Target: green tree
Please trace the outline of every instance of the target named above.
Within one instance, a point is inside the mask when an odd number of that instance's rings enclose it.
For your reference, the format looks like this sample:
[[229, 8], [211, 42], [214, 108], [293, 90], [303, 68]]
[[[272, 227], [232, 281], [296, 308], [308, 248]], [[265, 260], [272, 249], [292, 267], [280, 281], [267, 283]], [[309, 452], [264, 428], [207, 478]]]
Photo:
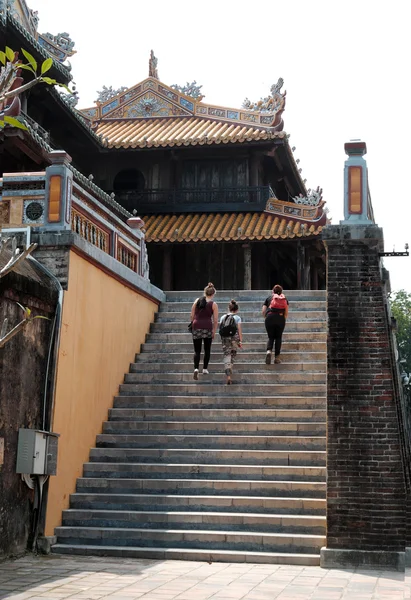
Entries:
[[[7, 47], [4, 52], [0, 50], [0, 65], [3, 65], [0, 70], [0, 130], [6, 125], [26, 129], [25, 125], [16, 117], [19, 113], [19, 109], [16, 109], [17, 98], [20, 94], [36, 85], [41, 83], [54, 86], [59, 86], [64, 87], [71, 95], [71, 90], [64, 84], [60, 83], [45, 75], [51, 68], [53, 64], [52, 58], [48, 58], [39, 65], [33, 56], [22, 48], [21, 51], [27, 62], [20, 60], [18, 53]], [[32, 77], [28, 82], [24, 83], [20, 73], [24, 70], [30, 72]]]
[[400, 354], [402, 359], [406, 361], [403, 365], [405, 371], [409, 374], [411, 371], [411, 293], [402, 290], [391, 294], [390, 301], [392, 314], [397, 322], [397, 337]]

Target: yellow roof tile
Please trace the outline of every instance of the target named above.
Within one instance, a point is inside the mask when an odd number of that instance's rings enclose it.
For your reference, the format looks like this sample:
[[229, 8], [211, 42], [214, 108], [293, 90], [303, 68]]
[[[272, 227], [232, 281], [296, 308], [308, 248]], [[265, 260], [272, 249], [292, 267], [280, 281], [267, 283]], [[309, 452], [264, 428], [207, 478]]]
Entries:
[[311, 225], [311, 227], [303, 229], [300, 223], [265, 213], [194, 213], [196, 214], [144, 216], [147, 242], [183, 242], [202, 241], [206, 242], [251, 240], [288, 239], [318, 236], [322, 230], [322, 226]]
[[172, 117], [141, 119], [112, 119], [103, 121], [97, 126], [96, 133], [106, 139], [108, 147], [122, 148], [165, 147], [173, 146], [237, 142], [244, 142], [258, 140], [265, 140], [285, 137], [284, 132], [278, 132], [254, 125], [235, 125], [228, 122], [199, 117], [189, 116], [191, 117]]

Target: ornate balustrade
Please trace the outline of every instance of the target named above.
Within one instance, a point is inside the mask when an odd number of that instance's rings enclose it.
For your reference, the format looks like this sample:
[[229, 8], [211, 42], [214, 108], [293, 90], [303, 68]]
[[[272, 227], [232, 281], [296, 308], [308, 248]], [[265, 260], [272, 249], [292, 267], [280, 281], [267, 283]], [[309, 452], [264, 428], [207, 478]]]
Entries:
[[130, 229], [125, 220], [132, 216], [95, 185], [88, 184], [88, 180], [68, 165], [67, 156], [63, 153], [55, 153], [59, 155], [53, 163], [45, 172], [4, 174], [0, 181], [0, 224], [4, 229], [30, 226], [34, 232], [42, 233], [48, 231], [54, 232], [71, 230], [92, 246], [114, 258], [129, 269], [144, 277], [148, 277], [147, 257], [143, 231], [139, 229]]
[[136, 209], [141, 213], [153, 213], [168, 210], [180, 212], [185, 212], [193, 210], [198, 210], [202, 207], [214, 211], [225, 210], [245, 210], [244, 205], [250, 204], [250, 210], [262, 207], [273, 194], [269, 186], [250, 186], [245, 187], [204, 188], [188, 189], [149, 189], [141, 191], [125, 191], [116, 193], [117, 199], [130, 210]]

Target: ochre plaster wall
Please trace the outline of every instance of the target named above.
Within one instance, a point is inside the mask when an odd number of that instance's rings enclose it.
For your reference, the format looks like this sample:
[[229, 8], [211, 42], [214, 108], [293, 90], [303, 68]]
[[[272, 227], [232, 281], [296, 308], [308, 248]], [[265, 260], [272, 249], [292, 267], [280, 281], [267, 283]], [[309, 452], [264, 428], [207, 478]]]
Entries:
[[88, 461], [90, 448], [95, 446], [96, 434], [101, 433], [103, 421], [107, 419], [108, 411], [129, 367], [144, 340], [158, 307], [156, 303], [124, 285], [72, 251], [70, 255], [68, 289], [64, 295], [62, 326], [58, 365], [53, 431], [60, 434], [57, 476], [50, 478], [46, 520], [46, 535], [53, 535], [55, 527], [61, 524], [62, 510], [68, 507], [70, 494], [75, 491], [76, 479], [82, 475], [83, 463]]

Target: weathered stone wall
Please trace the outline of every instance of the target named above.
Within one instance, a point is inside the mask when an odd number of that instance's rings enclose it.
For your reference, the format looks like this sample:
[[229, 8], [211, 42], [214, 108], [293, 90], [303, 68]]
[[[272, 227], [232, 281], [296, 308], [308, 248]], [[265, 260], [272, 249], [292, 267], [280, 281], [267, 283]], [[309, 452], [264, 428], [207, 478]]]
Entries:
[[[24, 553], [30, 540], [33, 520], [33, 493], [15, 472], [16, 468], [18, 433], [19, 428], [41, 428], [47, 357], [49, 347], [51, 330], [51, 321], [43, 319], [35, 319], [5, 345], [0, 351], [0, 439], [4, 444], [4, 457], [0, 464], [0, 558]], [[7, 317], [9, 330], [22, 320], [23, 312], [16, 302], [32, 309], [33, 314], [53, 317], [57, 296], [56, 292], [47, 287], [47, 282], [42, 280], [30, 267], [26, 267], [26, 275], [11, 273], [0, 280], [0, 325]]]
[[379, 253], [382, 249], [382, 230], [375, 226], [341, 226], [326, 227], [323, 234], [328, 256], [328, 396], [327, 419], [327, 549], [344, 549], [386, 552], [403, 552], [405, 545], [405, 483], [390, 351], [389, 326], [385, 309]]

